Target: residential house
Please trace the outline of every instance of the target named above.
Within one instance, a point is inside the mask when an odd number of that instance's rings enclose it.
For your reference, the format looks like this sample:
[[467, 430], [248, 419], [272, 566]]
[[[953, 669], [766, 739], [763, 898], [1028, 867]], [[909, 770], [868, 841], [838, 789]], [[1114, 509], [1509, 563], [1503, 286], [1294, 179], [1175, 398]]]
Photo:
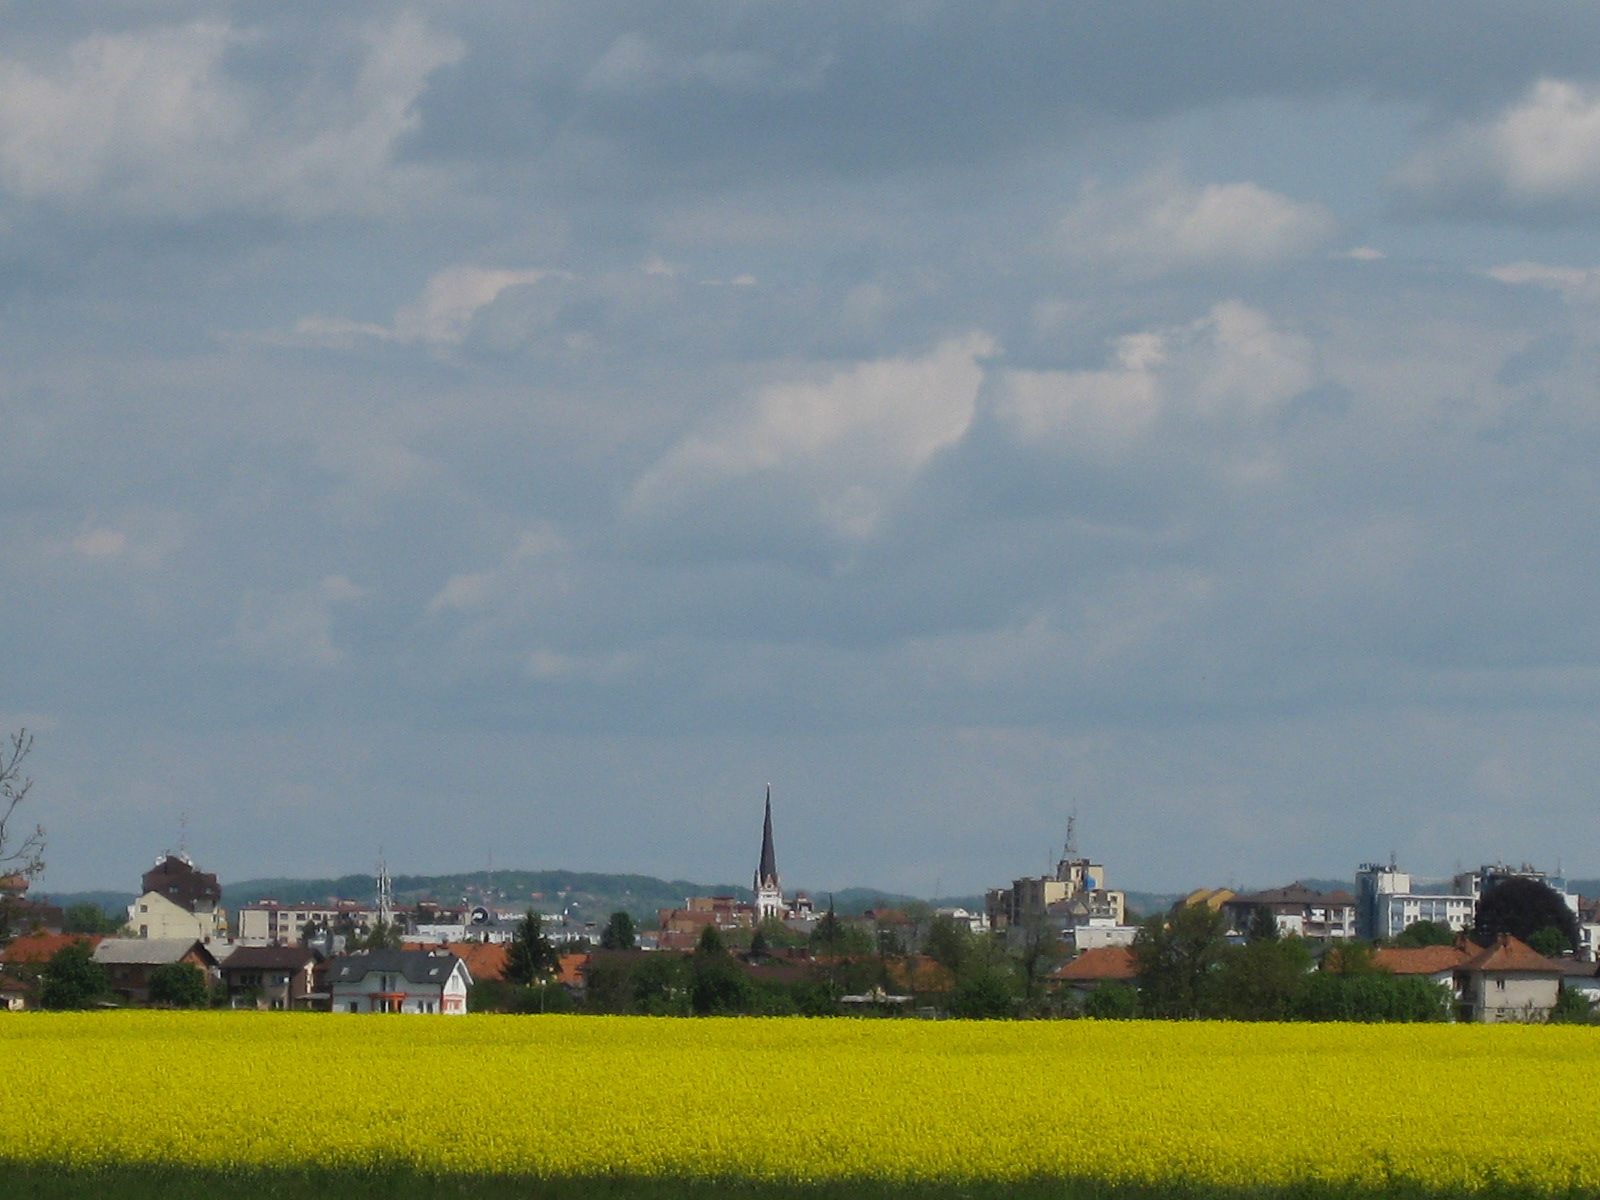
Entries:
[[128, 908], [128, 925], [138, 937], [157, 940], [192, 939], [204, 942], [227, 939], [227, 913], [221, 906], [221, 889], [214, 874], [198, 870], [187, 857], [168, 853], [142, 877], [142, 893]]
[[35, 1006], [37, 1002], [37, 981], [44, 967], [57, 952], [71, 944], [83, 944], [92, 947], [103, 939], [101, 935], [72, 935], [56, 933], [36, 933], [12, 939], [0, 953], [0, 1010], [17, 1011]]
[[1597, 964], [1593, 961], [1585, 961], [1578, 958], [1564, 957], [1555, 961], [1561, 967], [1563, 974], [1560, 989], [1564, 992], [1574, 992], [1582, 997], [1592, 1006], [1600, 1003], [1600, 975], [1597, 975]]
[[1315, 940], [1348, 939], [1356, 937], [1356, 899], [1342, 889], [1322, 894], [1297, 882], [1288, 886], [1259, 892], [1235, 895], [1223, 902], [1222, 909], [1234, 930], [1241, 933], [1247, 930], [1256, 913], [1264, 909], [1273, 915], [1280, 933]]
[[30, 932], [44, 932], [58, 934], [63, 931], [64, 915], [61, 907], [45, 902], [30, 900], [27, 895], [31, 881], [26, 874], [14, 873], [0, 877], [0, 935]]
[[1116, 982], [1136, 986], [1138, 977], [1138, 962], [1130, 947], [1112, 945], [1087, 950], [1049, 974], [1046, 978], [1047, 986], [1054, 988], [1069, 988], [1079, 1002], [1102, 983]]
[[327, 995], [318, 986], [319, 957], [309, 949], [291, 946], [240, 946], [220, 962], [219, 971], [227, 990], [230, 1007], [280, 1011], [312, 1009]]
[[1373, 965], [1398, 977], [1421, 978], [1432, 984], [1446, 988], [1458, 1006], [1463, 998], [1459, 988], [1458, 971], [1478, 953], [1478, 947], [1463, 937], [1453, 945], [1413, 948], [1387, 947], [1378, 949], [1373, 955]]
[[467, 992], [473, 980], [463, 960], [446, 950], [372, 950], [339, 956], [329, 963], [328, 980], [332, 1011], [340, 1013], [399, 1013], [464, 1014], [467, 1010]]
[[217, 978], [218, 961], [202, 940], [191, 938], [105, 938], [95, 947], [93, 959], [106, 969], [112, 990], [128, 1003], [144, 1004], [149, 1002], [150, 977], [158, 967], [174, 963], [188, 963], [201, 969], [209, 981]]
[[1562, 966], [1544, 957], [1513, 936], [1502, 933], [1486, 948], [1477, 951], [1458, 967], [1455, 974], [1464, 1019], [1479, 1023], [1538, 1022], [1546, 1021], [1556, 1004], [1563, 976]]

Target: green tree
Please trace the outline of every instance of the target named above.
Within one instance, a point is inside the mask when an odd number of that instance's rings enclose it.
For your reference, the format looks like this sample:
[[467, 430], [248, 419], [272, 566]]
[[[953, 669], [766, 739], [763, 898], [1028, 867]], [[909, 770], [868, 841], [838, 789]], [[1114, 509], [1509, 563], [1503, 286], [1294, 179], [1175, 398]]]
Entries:
[[1526, 942], [1547, 927], [1554, 927], [1562, 934], [1566, 950], [1576, 951], [1579, 939], [1576, 916], [1559, 893], [1542, 881], [1514, 876], [1497, 882], [1480, 895], [1475, 912], [1473, 938], [1479, 945], [1488, 946], [1499, 934], [1508, 934]]
[[399, 949], [402, 945], [402, 930], [399, 922], [385, 922], [379, 918], [364, 934], [354, 933], [347, 936], [346, 951]]
[[508, 982], [528, 986], [546, 981], [553, 977], [559, 968], [559, 955], [550, 939], [544, 934], [540, 915], [529, 908], [515, 930], [507, 951], [507, 962], [502, 975]]
[[950, 993], [948, 1008], [950, 1016], [960, 1019], [999, 1019], [1016, 1016], [1018, 998], [1015, 973], [1005, 964], [976, 960], [968, 963]]
[[1563, 931], [1553, 926], [1545, 926], [1527, 939], [1527, 944], [1538, 953], [1548, 958], [1557, 958], [1570, 951], [1571, 947]]
[[1119, 980], [1102, 980], [1084, 997], [1083, 1016], [1104, 1020], [1126, 1020], [1138, 1017], [1138, 993], [1134, 987]]
[[1357, 940], [1343, 942], [1329, 947], [1323, 955], [1321, 966], [1322, 973], [1338, 976], [1362, 976], [1378, 974], [1381, 970], [1376, 963], [1372, 944]]
[[829, 908], [811, 931], [810, 948], [814, 954], [835, 957], [844, 957], [874, 954], [876, 950], [872, 934], [854, 924], [840, 919], [831, 904]]
[[1412, 923], [1393, 939], [1393, 943], [1396, 947], [1417, 949], [1435, 946], [1448, 946], [1454, 944], [1455, 935], [1448, 925], [1442, 922], [1418, 920]]
[[1304, 941], [1297, 937], [1256, 939], [1241, 947], [1229, 947], [1224, 954], [1215, 978], [1215, 1001], [1217, 1014], [1234, 1019], [1279, 1021], [1291, 1019], [1307, 987], [1312, 960]]
[[1031, 1003], [1038, 999], [1045, 977], [1065, 958], [1066, 950], [1060, 935], [1052, 923], [1041, 914], [1026, 924], [1016, 960], [1021, 975], [1023, 998]]
[[624, 911], [618, 911], [612, 913], [601, 935], [600, 946], [602, 950], [618, 951], [635, 949], [637, 944], [637, 936], [635, 924], [630, 914]]
[[197, 966], [183, 961], [158, 965], [150, 974], [149, 997], [153, 1005], [172, 1008], [202, 1008], [207, 1006], [210, 995], [205, 973]]
[[1280, 932], [1275, 914], [1269, 906], [1263, 904], [1254, 907], [1245, 939], [1250, 943], [1279, 940]]
[[924, 953], [958, 976], [975, 950], [975, 938], [968, 924], [957, 921], [947, 915], [938, 915], [932, 919], [924, 945]]
[[1325, 969], [1312, 974], [1296, 1007], [1296, 1019], [1317, 1021], [1396, 1022], [1437, 1022], [1450, 1020], [1453, 1001], [1448, 989], [1420, 977], [1397, 977], [1387, 971], [1375, 970], [1340, 974]]
[[109, 993], [109, 979], [103, 967], [92, 959], [92, 951], [87, 942], [74, 941], [53, 954], [40, 975], [40, 1006], [47, 1009], [70, 1010], [91, 1008]]
[[632, 976], [634, 1010], [645, 1015], [660, 1016], [680, 1016], [690, 1014], [688, 967], [684, 955], [665, 952], [646, 954]]
[[1595, 1006], [1581, 993], [1571, 988], [1563, 986], [1559, 992], [1556, 1005], [1549, 1018], [1552, 1023], [1591, 1024], [1595, 1022]]
[[752, 991], [747, 974], [729, 953], [713, 925], [706, 925], [697, 948], [690, 957], [689, 1004], [695, 1015], [733, 1015], [748, 1011], [752, 1000]]
[[1221, 965], [1227, 943], [1225, 937], [1227, 923], [1222, 914], [1202, 904], [1177, 906], [1165, 916], [1151, 916], [1138, 928], [1132, 948], [1138, 964], [1140, 1008], [1148, 1016], [1173, 1019], [1213, 1016], [1216, 1006], [1216, 974]]
[[82, 903], [69, 906], [64, 912], [63, 932], [70, 934], [99, 935], [115, 934], [123, 927], [124, 921], [106, 914], [98, 905], [91, 903]]

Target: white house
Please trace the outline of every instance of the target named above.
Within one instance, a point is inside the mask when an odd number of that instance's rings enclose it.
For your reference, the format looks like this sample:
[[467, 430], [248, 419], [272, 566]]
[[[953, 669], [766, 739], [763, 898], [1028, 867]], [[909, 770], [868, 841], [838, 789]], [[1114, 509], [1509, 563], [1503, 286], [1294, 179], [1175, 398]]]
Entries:
[[473, 980], [463, 960], [447, 950], [378, 950], [358, 952], [337, 957], [328, 965], [328, 983], [333, 1013], [397, 1013], [464, 1014], [467, 1010], [467, 990]]

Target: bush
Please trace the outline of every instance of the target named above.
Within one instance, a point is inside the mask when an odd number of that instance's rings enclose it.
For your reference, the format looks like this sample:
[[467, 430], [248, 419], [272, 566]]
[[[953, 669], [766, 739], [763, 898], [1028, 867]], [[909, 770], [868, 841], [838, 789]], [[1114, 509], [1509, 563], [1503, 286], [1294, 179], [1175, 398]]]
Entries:
[[1105, 1020], [1126, 1020], [1138, 1017], [1138, 994], [1135, 988], [1125, 982], [1106, 980], [1099, 983], [1088, 993], [1083, 1005], [1083, 1016]]
[[210, 1004], [210, 991], [205, 973], [193, 964], [183, 962], [164, 963], [153, 970], [150, 977], [149, 998], [152, 1005], [172, 1008], [204, 1008]]
[[72, 942], [53, 955], [41, 974], [40, 1003], [43, 1008], [61, 1010], [86, 1009], [92, 1007], [109, 993], [109, 979], [103, 967], [93, 961], [92, 951], [86, 942]]

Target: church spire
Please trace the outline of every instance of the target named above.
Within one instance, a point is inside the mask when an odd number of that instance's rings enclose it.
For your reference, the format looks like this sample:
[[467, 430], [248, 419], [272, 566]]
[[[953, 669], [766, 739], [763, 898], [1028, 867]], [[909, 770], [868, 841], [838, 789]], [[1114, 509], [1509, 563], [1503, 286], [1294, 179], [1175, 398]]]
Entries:
[[757, 885], [769, 884], [775, 888], [778, 884], [772, 822], [771, 787], [769, 782], [766, 792], [763, 838], [757, 874]]
[[766, 793], [762, 845], [753, 885], [758, 921], [774, 916], [782, 918], [784, 909], [781, 888], [777, 870], [772, 821], [771, 786], [769, 782]]

